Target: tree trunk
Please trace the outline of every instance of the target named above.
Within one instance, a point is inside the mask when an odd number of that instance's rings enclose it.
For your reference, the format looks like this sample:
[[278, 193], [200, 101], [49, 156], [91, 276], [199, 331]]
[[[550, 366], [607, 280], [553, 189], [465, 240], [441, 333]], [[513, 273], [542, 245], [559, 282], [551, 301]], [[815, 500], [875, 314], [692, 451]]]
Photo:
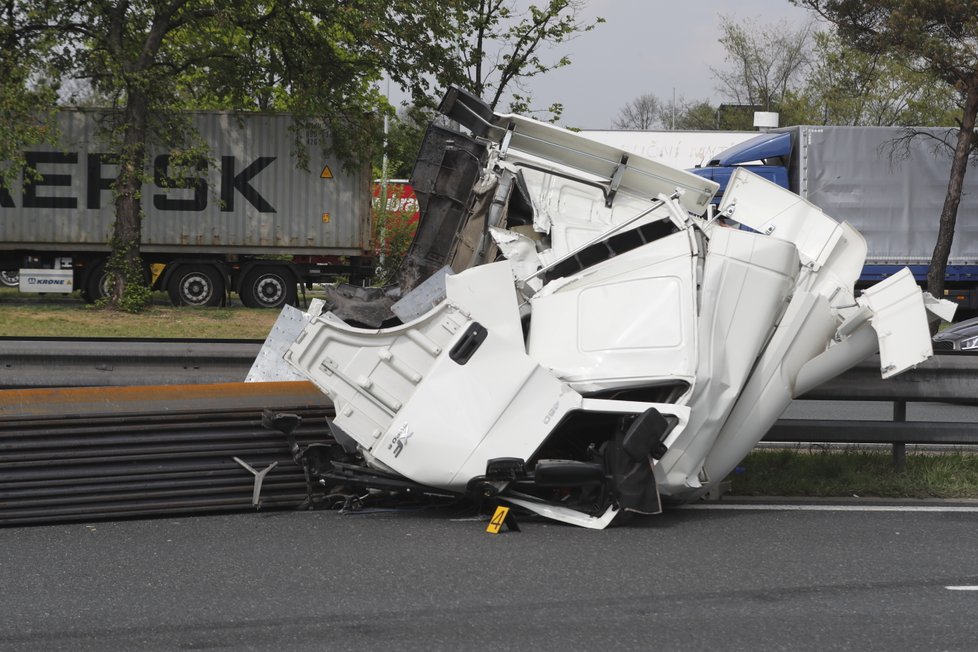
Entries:
[[960, 202], [963, 184], [973, 140], [978, 108], [978, 76], [973, 76], [968, 82], [961, 126], [952, 162], [947, 194], [940, 218], [939, 230], [927, 277], [927, 290], [938, 299], [944, 295], [944, 283], [947, 265], [954, 234], [957, 213]]
[[136, 92], [130, 95], [124, 111], [124, 129], [120, 157], [119, 173], [115, 182], [115, 216], [114, 231], [111, 239], [112, 251], [106, 269], [113, 279], [110, 303], [118, 308], [133, 285], [143, 285], [143, 267], [139, 252], [141, 236], [141, 191], [145, 164], [148, 116], [148, 104], [144, 94]]

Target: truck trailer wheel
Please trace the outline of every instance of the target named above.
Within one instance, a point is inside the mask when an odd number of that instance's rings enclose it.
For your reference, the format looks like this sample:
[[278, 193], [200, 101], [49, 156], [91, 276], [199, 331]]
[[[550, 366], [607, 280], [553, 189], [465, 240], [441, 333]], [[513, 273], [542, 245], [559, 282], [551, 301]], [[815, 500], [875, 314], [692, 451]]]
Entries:
[[7, 287], [19, 287], [19, 274], [18, 270], [2, 270], [0, 273], [0, 285]]
[[89, 303], [93, 303], [105, 297], [109, 296], [111, 290], [109, 277], [105, 270], [105, 264], [100, 262], [93, 267], [84, 278], [81, 295], [83, 299]]
[[253, 308], [280, 308], [285, 305], [295, 305], [297, 298], [297, 282], [289, 268], [278, 266], [262, 266], [249, 271], [245, 276], [240, 287], [239, 294], [242, 302], [245, 306]]
[[219, 306], [223, 304], [224, 294], [224, 280], [216, 269], [208, 265], [180, 265], [170, 277], [167, 284], [167, 291], [172, 304], [177, 305], [208, 307]]
[[[81, 296], [88, 303], [94, 303], [111, 295], [114, 281], [107, 272], [104, 261], [99, 261], [92, 266], [86, 275], [83, 276], [81, 283]], [[144, 269], [144, 281], [149, 284], [149, 274], [148, 270]]]

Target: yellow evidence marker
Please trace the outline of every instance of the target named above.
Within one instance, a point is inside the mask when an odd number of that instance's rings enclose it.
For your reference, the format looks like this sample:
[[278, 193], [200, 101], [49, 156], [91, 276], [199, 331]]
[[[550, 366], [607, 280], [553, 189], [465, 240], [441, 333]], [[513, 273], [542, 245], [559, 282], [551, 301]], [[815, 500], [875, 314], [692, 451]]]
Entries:
[[486, 532], [493, 534], [498, 534], [511, 508], [504, 506], [498, 506], [486, 530]]

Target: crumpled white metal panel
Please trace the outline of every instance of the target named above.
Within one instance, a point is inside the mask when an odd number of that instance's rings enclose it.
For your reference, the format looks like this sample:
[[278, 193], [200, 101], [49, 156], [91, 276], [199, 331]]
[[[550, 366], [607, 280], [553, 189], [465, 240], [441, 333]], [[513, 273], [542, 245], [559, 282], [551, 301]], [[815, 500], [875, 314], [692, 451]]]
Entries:
[[798, 283], [802, 288], [825, 297], [841, 315], [846, 316], [847, 307], [855, 307], [854, 292], [854, 285], [861, 274], [867, 249], [866, 241], [850, 224], [840, 223], [841, 236], [836, 242], [824, 265], [817, 270], [806, 269], [802, 271], [803, 282]]
[[[531, 238], [516, 232], [495, 227], [490, 227], [489, 232], [501, 254], [508, 260], [512, 268], [514, 280], [529, 276], [542, 267], [542, 263], [536, 249], [536, 244]], [[542, 286], [542, 281], [536, 280], [533, 289], [537, 292]]]
[[[550, 256], [558, 258], [583, 245], [615, 224], [619, 224], [650, 208], [649, 197], [636, 197], [624, 190], [617, 193], [610, 209], [605, 204], [605, 195], [600, 188], [532, 169], [523, 169], [522, 174], [534, 206], [536, 230], [549, 234]], [[664, 207], [651, 212], [645, 219], [637, 221], [635, 225], [662, 219], [668, 214]], [[520, 167], [511, 160], [508, 165]]]
[[323, 304], [321, 299], [312, 299], [307, 313], [292, 306], [284, 306], [266, 339], [245, 379], [245, 382], [276, 382], [304, 380], [305, 376], [301, 374], [283, 360], [284, 354], [312, 318], [311, 315], [319, 313]]
[[[868, 299], [854, 300], [852, 287], [860, 272], [866, 250], [865, 240], [847, 224], [838, 224], [815, 207], [782, 188], [746, 171], [736, 172], [736, 192], [726, 194], [726, 206], [736, 205], [735, 218], [765, 236], [797, 249], [799, 260], [796, 284], [783, 297], [793, 296], [783, 319], [757, 315], [761, 322], [771, 324], [775, 331], [742, 386], [731, 380], [724, 364], [698, 376], [696, 390], [711, 397], [705, 401], [696, 393], [690, 402], [694, 417], [684, 437], [668, 452], [656, 470], [663, 494], [687, 499], [704, 491], [702, 481], [718, 482], [744, 457], [798, 394], [795, 388], [803, 367], [808, 371], [805, 382], [837, 374], [872, 352], [858, 325], [868, 319], [888, 326], [878, 328], [881, 347], [886, 336], [893, 340], [893, 358], [883, 366], [893, 365], [893, 373], [925, 359], [931, 354], [919, 289], [912, 283], [879, 295], [875, 304]], [[707, 258], [724, 246], [724, 228], [713, 227]], [[701, 332], [701, 350], [705, 356], [725, 337]], [[705, 308], [700, 318], [708, 321], [711, 301], [705, 284], [701, 303]], [[728, 336], [740, 346], [751, 338], [727, 329]], [[772, 299], [776, 292], [755, 286], [755, 291]], [[751, 301], [751, 292], [738, 296], [736, 301]]]
[[[603, 180], [611, 180], [618, 176], [618, 187], [621, 192], [640, 197], [654, 197], [662, 193], [669, 195], [678, 190], [683, 194], [681, 201], [685, 210], [702, 215], [719, 186], [714, 182], [591, 139], [574, 132], [518, 115], [506, 114], [497, 117], [504, 122], [508, 122], [511, 129], [508, 151], [504, 154], [506, 159], [524, 158], [528, 160], [540, 160], [555, 170], [570, 168], [578, 172]], [[628, 163], [619, 173], [619, 164], [626, 158]], [[502, 129], [497, 129], [502, 140]]]
[[695, 264], [688, 234], [680, 232], [599, 263], [563, 284], [553, 284], [531, 299], [532, 317], [527, 350], [532, 357], [578, 391], [597, 391], [608, 388], [681, 379], [692, 381], [695, 364]]
[[[794, 396], [794, 382], [803, 366], [824, 351], [834, 332], [838, 321], [825, 298], [806, 291], [796, 291], [770, 340], [762, 353], [706, 457], [703, 467], [706, 478], [718, 483], [745, 457], [783, 412]], [[664, 488], [662, 493], [672, 493], [676, 498], [687, 499], [700, 495], [697, 484], [678, 475], [669, 479], [668, 490]], [[852, 362], [854, 364], [865, 357], [857, 355]]]
[[872, 311], [871, 323], [878, 336], [882, 378], [889, 378], [924, 361], [933, 354], [932, 344], [921, 292], [908, 268], [903, 268], [900, 272], [864, 290], [856, 302]]
[[[569, 410], [580, 406], [580, 395], [566, 387], [525, 353], [513, 281], [508, 262], [480, 266], [446, 278], [447, 300], [422, 319], [394, 329], [358, 330], [330, 318], [314, 320], [285, 356], [335, 401], [337, 415], [334, 423], [348, 433], [374, 460], [420, 484], [461, 490], [471, 476], [484, 472], [488, 458], [503, 456], [530, 456]], [[461, 364], [449, 356], [453, 347], [476, 321], [488, 330], [485, 340], [468, 360]]]
[[334, 421], [367, 450], [372, 449], [379, 439], [389, 428], [394, 416], [412, 396], [440, 356], [469, 322], [469, 318], [447, 303], [407, 327], [388, 331], [367, 331], [350, 327], [330, 313], [313, 320], [285, 354], [285, 360], [311, 380], [333, 400], [337, 415]]
[[797, 246], [802, 263], [816, 270], [823, 266], [843, 233], [839, 223], [824, 214], [822, 210], [793, 193], [743, 168], [737, 168], [731, 177], [723, 199], [719, 207], [721, 212], [733, 208], [732, 219], [763, 234], [793, 243]]
[[690, 425], [661, 460], [661, 476], [670, 479], [665, 492], [674, 491], [691, 483], [696, 484], [701, 467], [770, 337], [794, 289], [799, 267], [797, 249], [790, 243], [736, 229], [718, 228], [713, 231], [707, 251], [701, 292], [700, 311], [696, 333], [698, 351], [695, 383], [688, 404], [691, 409]]

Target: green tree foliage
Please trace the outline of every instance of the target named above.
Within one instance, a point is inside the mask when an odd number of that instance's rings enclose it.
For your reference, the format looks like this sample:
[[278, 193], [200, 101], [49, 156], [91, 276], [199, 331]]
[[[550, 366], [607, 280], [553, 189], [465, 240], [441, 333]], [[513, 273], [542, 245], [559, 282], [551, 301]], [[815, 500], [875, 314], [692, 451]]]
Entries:
[[519, 113], [550, 113], [553, 121], [560, 117], [562, 106], [557, 102], [539, 112], [532, 105], [532, 97], [527, 88], [528, 81], [551, 70], [569, 65], [571, 61], [566, 55], [551, 59], [545, 58], [546, 51], [592, 29], [605, 20], [599, 17], [593, 22], [584, 22], [580, 18], [583, 0], [548, 0], [542, 5], [531, 4], [525, 11], [518, 11], [514, 0], [472, 0], [471, 11], [458, 44], [457, 58], [463, 64], [464, 76], [456, 81], [462, 87], [486, 101], [494, 109], [507, 94], [511, 99], [508, 110]]
[[23, 158], [23, 151], [27, 146], [39, 143], [54, 143], [58, 135], [53, 113], [55, 90], [49, 87], [32, 87], [27, 84], [22, 71], [14, 71], [0, 61], [0, 116], [0, 187], [9, 187], [21, 181], [22, 169], [30, 176], [32, 170], [24, 170], [27, 162]]
[[8, 1], [0, 8], [0, 187], [21, 183], [21, 174], [25, 164], [22, 153], [26, 146], [42, 142], [54, 142], [57, 137], [53, 116], [57, 85], [50, 77], [44, 61], [38, 54], [53, 45], [48, 34], [35, 28], [35, 10]]
[[949, 179], [947, 197], [940, 216], [940, 227], [928, 274], [928, 290], [937, 297], [943, 293], [945, 272], [951, 247], [964, 178], [975, 138], [976, 116], [978, 112], [978, 0], [935, 1], [931, 0], [792, 0], [797, 4], [807, 7], [835, 25], [841, 38], [850, 43], [858, 50], [871, 56], [883, 54], [895, 57], [904, 63], [910, 70], [935, 77], [954, 89], [959, 103], [958, 129]]
[[675, 121], [675, 130], [714, 130], [720, 128], [718, 120], [718, 108], [705, 100], [693, 101], [687, 101], [679, 99]]
[[[604, 22], [600, 17], [593, 22], [582, 21], [579, 16], [584, 3], [579, 0], [549, 0], [544, 4], [531, 4], [523, 11], [518, 7], [525, 3], [514, 0], [466, 0], [456, 17], [459, 27], [451, 54], [438, 57], [438, 88], [451, 84], [464, 89], [485, 100], [495, 109], [504, 98], [510, 99], [506, 110], [521, 113], [549, 114], [550, 121], [557, 121], [563, 108], [557, 102], [541, 110], [535, 110], [525, 84], [532, 78], [570, 64], [569, 56], [560, 56], [550, 60], [546, 55], [553, 49]], [[374, 157], [375, 175], [380, 176], [383, 156], [386, 150], [388, 178], [409, 178], [427, 125], [434, 115], [433, 108], [437, 99], [415, 92], [411, 104], [401, 108], [389, 124], [385, 151], [377, 151]], [[429, 91], [427, 86], [419, 90]]]
[[[386, 178], [399, 179], [410, 179], [427, 125], [436, 116], [430, 108], [417, 104], [399, 108], [396, 117], [390, 120], [386, 140], [386, 149], [378, 148], [373, 165], [374, 178], [380, 178], [386, 174]], [[383, 157], [385, 150], [387, 155], [386, 169], [383, 162]]]
[[[655, 126], [682, 129], [748, 130], [753, 128], [753, 112], [767, 108], [779, 112], [781, 125], [806, 124], [935, 126], [953, 124], [956, 113], [960, 113], [954, 88], [931, 71], [908, 65], [905, 57], [893, 52], [865, 52], [855, 47], [831, 25], [828, 30], [792, 29], [784, 22], [757, 29], [756, 20], [737, 24], [724, 17], [722, 24], [729, 68], [713, 71], [726, 100], [717, 106], [706, 101], [690, 102], [680, 99], [677, 103], [657, 101]], [[619, 119], [636, 104], [638, 99], [621, 109]]]
[[903, 126], [945, 126], [954, 122], [950, 110], [955, 104], [953, 89], [928, 71], [914, 70], [907, 67], [904, 59], [890, 52], [867, 53], [855, 48], [833, 31], [815, 32], [812, 58], [803, 93], [795, 93], [782, 102], [782, 111], [799, 114], [793, 116], [794, 123], [848, 125]]
[[106, 133], [120, 155], [119, 174], [114, 184], [116, 219], [108, 268], [115, 280], [111, 303], [137, 308], [147, 293], [138, 252], [142, 219], [140, 193], [145, 174], [147, 145], [153, 141], [182, 151], [186, 162], [196, 160], [193, 130], [179, 111], [189, 108], [292, 111], [296, 121], [297, 149], [303, 154], [301, 135], [313, 131], [331, 139], [332, 149], [351, 163], [367, 158], [380, 133], [379, 113], [390, 108], [376, 87], [383, 74], [418, 98], [427, 96], [433, 84], [456, 78], [455, 43], [470, 0], [362, 0], [352, 3], [323, 0], [296, 0], [272, 3], [256, 0], [105, 0], [94, 2], [58, 0], [36, 3], [25, 0], [5, 0], [6, 13], [21, 22], [20, 30], [5, 30], [0, 36], [16, 51], [44, 45], [34, 59], [22, 65], [24, 79], [31, 81], [42, 69], [56, 71], [60, 77], [86, 81], [93, 95], [110, 101], [113, 109]]

